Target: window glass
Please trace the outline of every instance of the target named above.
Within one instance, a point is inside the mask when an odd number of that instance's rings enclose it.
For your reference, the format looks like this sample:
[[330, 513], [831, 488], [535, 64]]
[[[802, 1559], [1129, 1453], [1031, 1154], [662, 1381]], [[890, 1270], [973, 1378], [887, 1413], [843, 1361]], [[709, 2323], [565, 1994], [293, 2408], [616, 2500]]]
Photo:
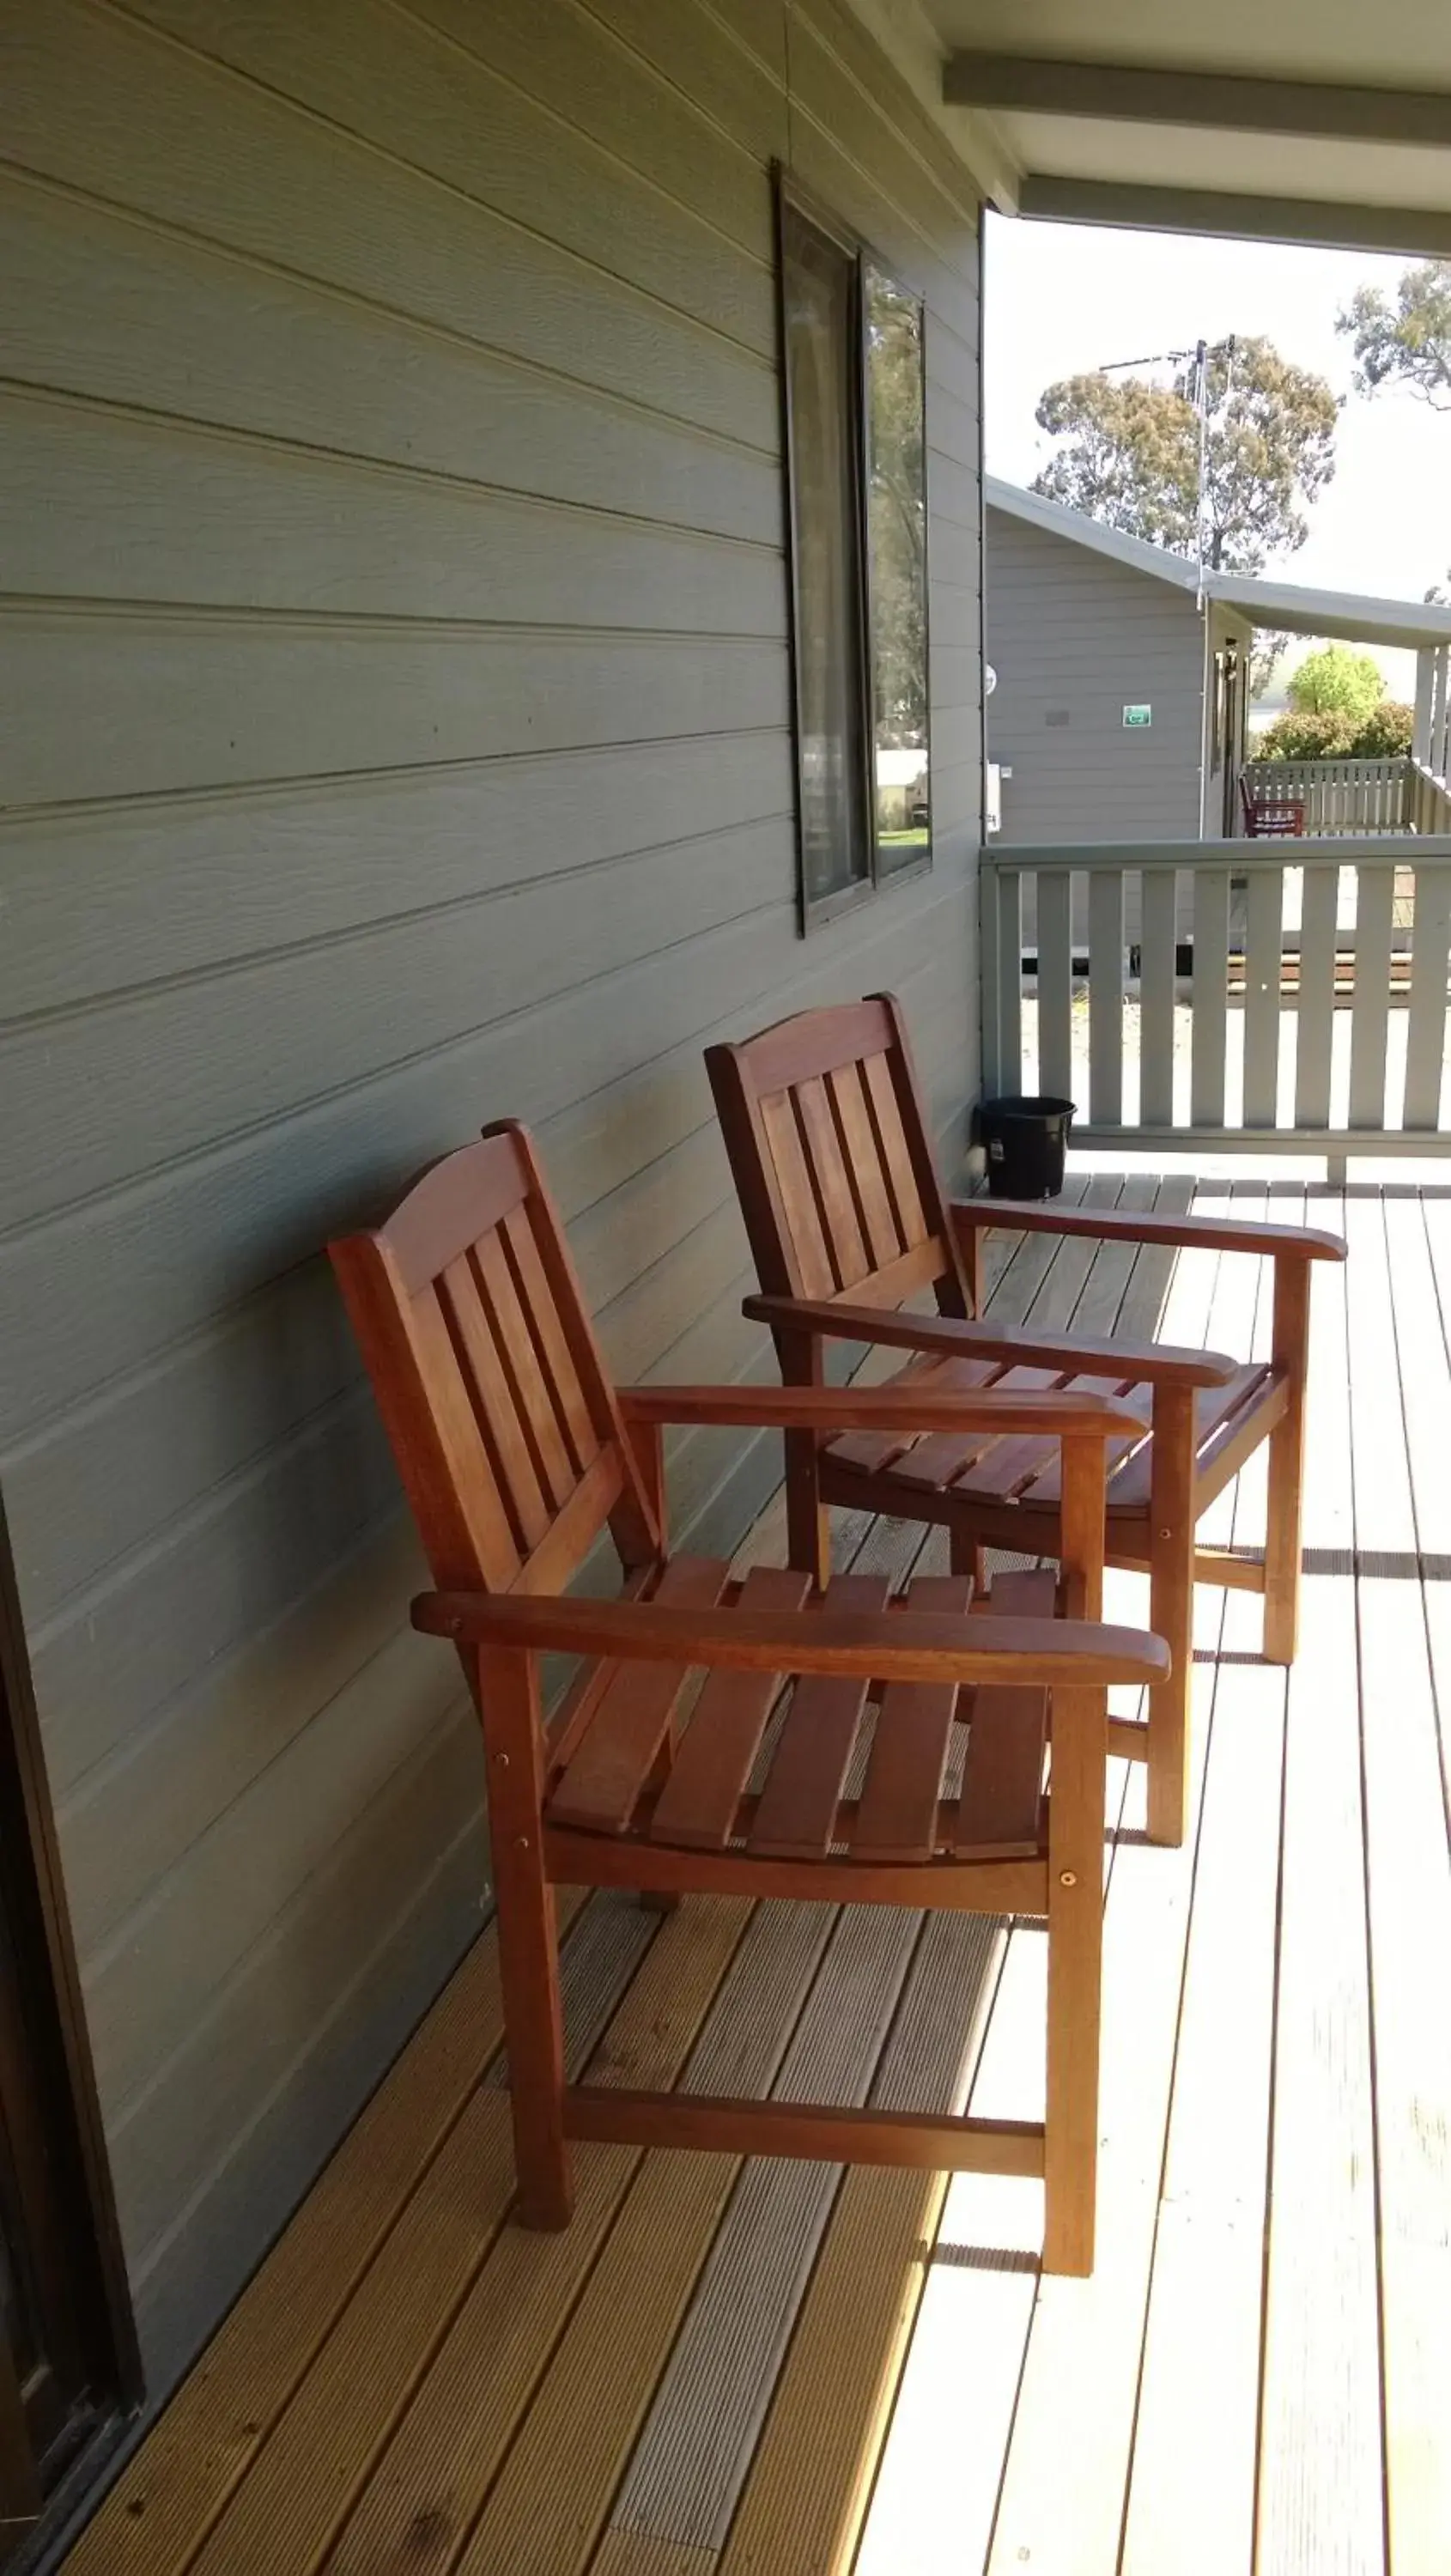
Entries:
[[789, 413], [801, 868], [807, 910], [867, 883], [872, 869], [866, 807], [866, 724], [859, 454], [860, 372], [857, 259], [788, 200], [782, 206], [783, 290]]
[[879, 877], [928, 860], [931, 853], [923, 308], [919, 301], [867, 260], [863, 272], [868, 458], [868, 509], [873, 686], [875, 859]]

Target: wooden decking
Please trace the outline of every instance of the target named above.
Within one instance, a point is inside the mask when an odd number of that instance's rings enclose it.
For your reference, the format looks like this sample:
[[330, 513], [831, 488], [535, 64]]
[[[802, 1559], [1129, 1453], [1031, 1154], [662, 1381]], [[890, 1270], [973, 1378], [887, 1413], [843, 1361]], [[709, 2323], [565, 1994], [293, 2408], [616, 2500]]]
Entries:
[[[1451, 1916], [1444, 1695], [1451, 1694], [1451, 1193], [1310, 1192], [1313, 1222], [1347, 1227], [1351, 1265], [1316, 1282], [1303, 1647], [1290, 1677], [1257, 1661], [1259, 1604], [1246, 1594], [1200, 1594], [1193, 1834], [1180, 1854], [1141, 1840], [1142, 1775], [1114, 1778], [1107, 1860], [1099, 2261], [1092, 2281], [1039, 2278], [1040, 2186], [582, 2147], [575, 2224], [555, 2239], [514, 2230], [495, 1956], [481, 1939], [67, 2563], [76, 2576], [975, 2576], [1438, 2575], [1451, 2566]], [[574, 2057], [605, 2081], [782, 2091], [1040, 2116], [1045, 1936], [1037, 1924], [693, 1900], [667, 1920], [602, 1896], [571, 1914], [566, 1956]], [[998, 1312], [1258, 1351], [1269, 1297], [1254, 1260], [1101, 1251], [1029, 1237], [998, 1276]], [[840, 1530], [839, 1557], [905, 1570], [921, 1532], [886, 1523]], [[1264, 1453], [1216, 1508], [1214, 1540], [1259, 1541]], [[1184, 1207], [1187, 1184], [1092, 1182], [1091, 1198]], [[1110, 1612], [1143, 1616], [1141, 1586], [1118, 1577]], [[774, 1511], [751, 1539], [758, 1559], [780, 1548]], [[1306, 1209], [1306, 1192], [1273, 1187], [1277, 1216]], [[1265, 1212], [1265, 1186], [1241, 1184], [1235, 1210]]]

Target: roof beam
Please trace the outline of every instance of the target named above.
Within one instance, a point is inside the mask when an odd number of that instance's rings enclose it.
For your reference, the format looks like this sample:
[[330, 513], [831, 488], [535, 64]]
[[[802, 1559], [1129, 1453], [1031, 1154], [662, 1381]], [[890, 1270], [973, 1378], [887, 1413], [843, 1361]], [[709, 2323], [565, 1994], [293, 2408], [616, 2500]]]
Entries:
[[1350, 202], [1303, 200], [1228, 191], [1192, 189], [1027, 172], [1019, 184], [1018, 211], [1022, 217], [1125, 228], [1399, 253], [1414, 257], [1451, 258], [1451, 208], [1371, 206]]
[[953, 52], [943, 70], [943, 97], [949, 104], [1085, 119], [1443, 147], [1451, 143], [1451, 92], [1408, 90], [1232, 75], [1185, 68], [1090, 62], [972, 49]]

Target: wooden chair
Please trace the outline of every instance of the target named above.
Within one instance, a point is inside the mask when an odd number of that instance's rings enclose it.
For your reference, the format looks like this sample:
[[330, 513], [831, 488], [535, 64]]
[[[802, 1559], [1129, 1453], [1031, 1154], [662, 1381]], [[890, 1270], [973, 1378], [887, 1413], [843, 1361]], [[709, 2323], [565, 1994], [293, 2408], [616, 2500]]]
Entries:
[[[805, 1574], [756, 1567], [737, 1583], [723, 1562], [667, 1554], [661, 1432], [667, 1422], [965, 1437], [1001, 1413], [1001, 1428], [1061, 1443], [1064, 1533], [1082, 1599], [1095, 1608], [1101, 1582], [1105, 1441], [1126, 1431], [1125, 1409], [1099, 1397], [670, 1387], [618, 1392], [609, 1381], [528, 1136], [507, 1124], [432, 1169], [380, 1229], [334, 1244], [332, 1256], [439, 1589], [414, 1603], [414, 1624], [457, 1645], [482, 1718], [519, 2190], [525, 2223], [558, 2228], [571, 2214], [569, 2140], [582, 2138], [1044, 2175], [1046, 2265], [1079, 2273], [1092, 2268], [1106, 1684], [1158, 1680], [1167, 1664], [1159, 1641], [1132, 1631], [1016, 1614], [1043, 1594], [1019, 1582], [993, 1618], [964, 1617], [970, 1586], [958, 1577], [918, 1579], [896, 1605], [876, 1578], [848, 1577], [811, 1602]], [[1048, 1915], [1049, 2009], [1046, 2119], [1043, 2125], [565, 2086], [553, 1886], [562, 1882], [658, 1892], [700, 1890]], [[624, 1570], [618, 1599], [566, 1598], [564, 1589], [607, 1526]], [[539, 1667], [552, 1650], [588, 1659], [561, 1706], [545, 1720]], [[954, 1721], [971, 1709], [959, 1786], [947, 1793]], [[706, 1676], [688, 1728], [680, 1715], [691, 1666]], [[773, 1735], [767, 1721], [791, 1677], [795, 1690]], [[1051, 1694], [1052, 1780], [1041, 1791]]]
[[1245, 837], [1304, 837], [1305, 803], [1288, 795], [1256, 794], [1241, 775], [1239, 790]]
[[[1288, 1664], [1296, 1646], [1310, 1263], [1345, 1254], [1332, 1235], [1246, 1222], [1106, 1213], [986, 1198], [949, 1204], [937, 1181], [901, 1011], [890, 996], [800, 1014], [706, 1058], [762, 1291], [745, 1310], [771, 1327], [787, 1384], [819, 1385], [825, 1339], [884, 1344], [918, 1354], [897, 1385], [1111, 1393], [1135, 1409], [1135, 1430], [1110, 1452], [1106, 1561], [1150, 1572], [1150, 1626], [1169, 1646], [1173, 1669], [1152, 1692], [1148, 1722], [1113, 1721], [1113, 1749], [1148, 1761], [1149, 1834], [1162, 1843], [1183, 1840], [1193, 1585], [1197, 1577], [1264, 1591], [1266, 1657]], [[1271, 1255], [1276, 1266], [1271, 1360], [1243, 1367], [1223, 1355], [1007, 1329], [980, 1320], [980, 1242], [989, 1226]], [[983, 1545], [1060, 1556], [1062, 1489], [1052, 1445], [1022, 1437], [841, 1435], [792, 1430], [786, 1437], [791, 1562], [823, 1582], [829, 1569], [829, 1504], [944, 1522], [957, 1568], [973, 1565]], [[1195, 1549], [1196, 1521], [1262, 1440], [1270, 1441], [1268, 1530], [1263, 1562]], [[937, 1315], [900, 1312], [907, 1298], [931, 1289]]]

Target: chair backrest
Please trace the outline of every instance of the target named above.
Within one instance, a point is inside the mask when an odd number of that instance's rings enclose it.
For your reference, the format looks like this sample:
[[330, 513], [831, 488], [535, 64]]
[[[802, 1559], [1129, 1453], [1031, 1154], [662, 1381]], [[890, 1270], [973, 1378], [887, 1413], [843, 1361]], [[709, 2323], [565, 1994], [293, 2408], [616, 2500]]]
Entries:
[[566, 1584], [608, 1521], [627, 1567], [659, 1560], [661, 1538], [586, 1310], [560, 1222], [525, 1130], [506, 1121], [428, 1170], [379, 1229], [333, 1242], [330, 1253], [436, 1582], [444, 1589], [556, 1591]]
[[1255, 800], [1247, 781], [1241, 774], [1239, 781], [1239, 792], [1246, 837], [1258, 837], [1258, 814]]
[[740, 1044], [718, 1044], [707, 1051], [706, 1062], [762, 1290], [768, 1294], [895, 1306], [929, 1284], [943, 1314], [971, 1314], [968, 1286], [942, 1201], [901, 1009], [892, 996], [873, 996], [860, 1002], [819, 1008], [779, 1022]]

